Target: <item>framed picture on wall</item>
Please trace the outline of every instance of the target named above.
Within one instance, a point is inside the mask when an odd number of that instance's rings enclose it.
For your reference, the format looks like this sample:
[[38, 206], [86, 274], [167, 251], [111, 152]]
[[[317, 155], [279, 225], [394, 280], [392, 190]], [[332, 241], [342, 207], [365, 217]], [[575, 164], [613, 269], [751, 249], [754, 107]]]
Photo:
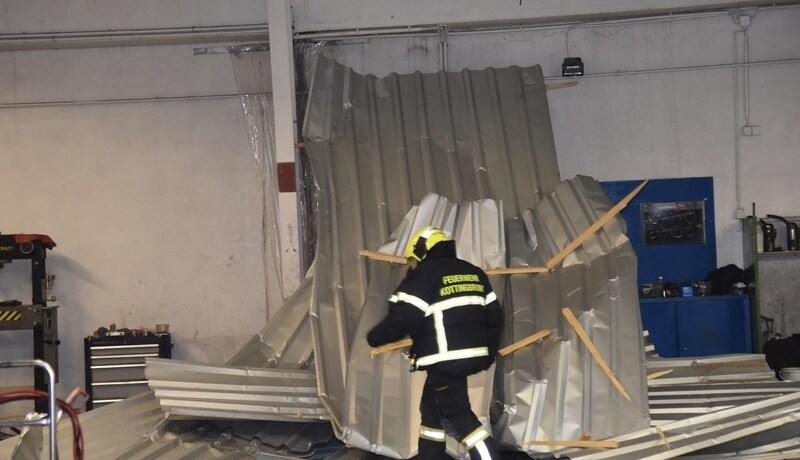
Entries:
[[683, 201], [656, 203], [640, 203], [643, 245], [697, 244], [702, 244], [706, 243], [705, 220], [705, 201]]

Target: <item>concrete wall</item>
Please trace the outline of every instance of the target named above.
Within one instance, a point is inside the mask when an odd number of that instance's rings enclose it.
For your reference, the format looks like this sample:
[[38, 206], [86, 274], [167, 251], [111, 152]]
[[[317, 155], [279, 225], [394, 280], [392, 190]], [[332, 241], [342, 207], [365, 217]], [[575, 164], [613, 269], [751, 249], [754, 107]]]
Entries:
[[[216, 99], [5, 107], [0, 109], [0, 191], [6, 200], [0, 224], [2, 233], [47, 233], [59, 244], [47, 257], [48, 271], [56, 276], [55, 293], [60, 310], [60, 395], [64, 395], [77, 385], [83, 386], [83, 339], [98, 327], [116, 323], [118, 327], [152, 327], [157, 323], [170, 323], [176, 358], [206, 363], [223, 363], [263, 326], [268, 315], [262, 247], [262, 175], [250, 146], [240, 97], [225, 97]], [[247, 75], [261, 59], [244, 62], [227, 54], [194, 56], [191, 45], [12, 52], [0, 53], [0, 103], [142, 98], [239, 93], [239, 82], [253, 83]], [[17, 261], [0, 270], [0, 298], [30, 302], [29, 261]], [[28, 331], [0, 332], [3, 360], [32, 358], [32, 334]], [[32, 381], [30, 371], [5, 371], [0, 378], [0, 386], [23, 385]], [[273, 300], [271, 309], [281, 305]]]
[[[261, 246], [261, 192], [238, 98], [210, 100], [0, 108], [0, 189], [7, 200], [0, 223], [0, 232], [48, 232], [59, 244], [48, 260], [61, 307], [61, 394], [83, 383], [82, 338], [99, 326], [115, 323], [124, 328], [170, 322], [176, 341], [175, 358], [221, 363], [264, 323], [267, 313]], [[702, 176], [715, 176], [719, 263], [741, 263], [735, 179], [734, 69], [711, 70], [581, 79], [577, 87], [552, 91], [549, 97], [562, 177], [586, 174], [605, 180]], [[0, 52], [0, 103], [215, 95], [265, 89], [269, 72], [261, 58], [233, 59], [227, 54], [194, 56], [191, 44], [33, 51]], [[565, 53], [584, 58], [589, 73], [726, 63], [734, 60], [734, 32], [738, 29], [727, 14], [684, 20], [447, 36], [448, 70], [542, 63], [546, 75], [557, 76]], [[800, 175], [797, 146], [800, 142], [800, 65], [755, 66], [750, 72], [751, 123], [761, 127], [761, 136], [741, 139], [741, 204], [758, 203], [759, 213], [800, 214], [794, 190]], [[127, 0], [11, 0], [0, 2], [0, 34], [250, 24], [266, 24], [266, 1], [182, 0], [131, 2]], [[316, 0], [297, 0], [293, 5], [297, 31], [311, 31], [382, 25], [456, 23], [597, 15], [640, 14], [664, 3], [605, 0], [585, 9], [582, 2], [555, 0], [496, 3], [470, 2], [459, 10], [449, 2], [416, 2], [411, 7], [392, 1], [388, 11], [355, 0], [335, 6]], [[325, 51], [360, 72], [378, 73], [440, 70], [443, 60], [437, 36], [387, 39], [371, 38], [328, 47]], [[760, 9], [750, 29], [750, 60], [800, 58], [800, 9]], [[28, 299], [26, 263], [16, 261], [0, 271], [0, 298]], [[7, 359], [26, 358], [30, 352], [28, 332], [2, 333], [0, 343]], [[686, 1], [670, 4], [678, 9], [716, 2]], [[13, 381], [2, 376], [3, 385], [26, 381], [27, 371]]]

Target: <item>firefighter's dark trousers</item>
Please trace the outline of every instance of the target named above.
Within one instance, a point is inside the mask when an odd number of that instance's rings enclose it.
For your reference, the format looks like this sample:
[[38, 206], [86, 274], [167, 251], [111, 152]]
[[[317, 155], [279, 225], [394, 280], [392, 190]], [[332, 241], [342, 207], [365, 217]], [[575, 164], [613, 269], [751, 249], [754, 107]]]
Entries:
[[419, 457], [424, 460], [433, 459], [439, 460], [449, 458], [445, 453], [445, 432], [465, 445], [469, 452], [471, 460], [480, 460], [499, 459], [496, 445], [489, 432], [485, 429], [471, 409], [468, 394], [467, 377], [450, 375], [428, 368], [420, 406], [421, 420], [419, 443]]

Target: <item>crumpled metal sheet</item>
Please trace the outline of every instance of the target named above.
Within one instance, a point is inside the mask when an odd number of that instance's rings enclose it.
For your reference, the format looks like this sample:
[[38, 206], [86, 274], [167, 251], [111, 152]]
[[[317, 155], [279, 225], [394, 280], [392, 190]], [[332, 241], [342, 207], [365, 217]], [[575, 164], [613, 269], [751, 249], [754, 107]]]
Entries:
[[327, 420], [328, 414], [316, 393], [316, 377], [313, 369], [259, 369], [195, 364], [173, 360], [147, 358], [145, 372], [149, 384], [164, 411], [169, 414], [170, 418], [256, 420], [294, 421]]
[[[554, 333], [541, 343], [528, 346], [503, 360], [505, 409], [499, 423], [501, 443], [529, 452], [547, 452], [549, 448], [527, 444], [536, 440], [573, 440], [590, 431], [595, 440], [618, 435], [649, 426], [644, 355], [636, 280], [636, 258], [631, 245], [624, 233], [624, 221], [617, 216], [569, 255], [553, 272], [536, 275], [510, 275], [504, 306], [507, 314], [506, 341], [512, 343], [545, 328]], [[520, 221], [507, 223], [510, 245], [508, 251], [527, 265], [542, 266], [613, 206], [597, 181], [583, 175], [561, 184]], [[618, 392], [563, 317], [561, 311], [565, 306], [571, 309], [615, 375], [632, 399], [629, 403]], [[528, 233], [532, 230], [536, 236], [535, 250]]]
[[[795, 430], [800, 423], [800, 393], [792, 393], [714, 412], [668, 423], [659, 426], [637, 431], [609, 439], [620, 443], [620, 448], [603, 450], [596, 449], [574, 450], [565, 450], [558, 452], [571, 459], [594, 460], [605, 459], [634, 460], [675, 458], [693, 452], [700, 452], [704, 449], [711, 449], [721, 445], [722, 450], [730, 447], [723, 444], [749, 437], [761, 437], [776, 429], [781, 430], [786, 424]], [[782, 439], [791, 439], [794, 434], [784, 434]], [[664, 437], [670, 445], [668, 449]]]
[[[406, 274], [406, 266], [371, 261], [368, 292], [348, 360], [344, 416], [343, 440], [350, 446], [394, 458], [409, 458], [416, 454], [420, 419], [419, 403], [425, 378], [424, 372], [411, 373], [407, 350], [387, 352], [372, 359], [366, 339], [367, 332], [386, 315], [388, 298]], [[454, 239], [460, 256], [479, 266], [494, 268], [505, 260], [502, 205], [491, 200], [462, 203], [454, 203], [435, 194], [428, 194], [418, 206], [414, 206], [394, 232], [390, 241], [382, 246], [380, 252], [397, 255], [402, 255], [409, 239], [419, 228], [429, 225], [441, 228]], [[470, 399], [473, 410], [489, 429], [489, 409], [492, 399], [494, 367], [469, 378]], [[452, 440], [449, 444], [455, 455], [464, 454], [463, 447]]]
[[308, 368], [312, 361], [313, 349], [308, 313], [310, 308], [314, 270], [313, 265], [298, 289], [289, 297], [266, 325], [261, 332], [253, 336], [248, 343], [225, 363], [230, 366], [269, 368], [300, 369]]
[[458, 202], [491, 198], [504, 202], [504, 218], [516, 217], [556, 187], [559, 176], [543, 76], [539, 66], [429, 74], [391, 75], [382, 79], [361, 75], [320, 55], [315, 63], [303, 133], [318, 188], [316, 272], [313, 283], [311, 322], [320, 398], [328, 409], [335, 429], [340, 434], [344, 425], [345, 386], [348, 358], [368, 286], [367, 262], [357, 256], [358, 249], [377, 248], [389, 239], [391, 230], [399, 226], [409, 209], [431, 191]]
[[448, 237], [457, 241], [457, 256], [462, 259], [485, 269], [506, 267], [504, 222], [501, 202], [488, 199], [459, 203], [450, 201], [446, 198], [430, 192], [407, 213], [402, 222], [392, 233], [388, 241], [381, 246], [378, 252], [403, 257], [410, 238], [421, 228], [428, 225], [442, 229]]
[[[652, 359], [647, 361], [648, 373], [669, 370], [669, 374], [648, 381], [651, 424], [655, 426], [701, 414], [714, 412], [769, 398], [800, 391], [800, 382], [777, 382], [773, 371], [769, 369], [762, 354], [741, 354], [704, 357], [700, 358], [668, 358]], [[736, 446], [726, 446], [726, 451], [735, 450]]]
[[671, 373], [649, 381], [648, 384], [651, 389], [663, 386], [673, 386], [683, 384], [708, 383], [739, 383], [765, 381], [775, 381], [774, 371], [770, 370], [762, 354], [737, 354], [728, 355], [687, 358], [669, 358], [647, 359], [646, 366], [649, 374], [668, 369]]

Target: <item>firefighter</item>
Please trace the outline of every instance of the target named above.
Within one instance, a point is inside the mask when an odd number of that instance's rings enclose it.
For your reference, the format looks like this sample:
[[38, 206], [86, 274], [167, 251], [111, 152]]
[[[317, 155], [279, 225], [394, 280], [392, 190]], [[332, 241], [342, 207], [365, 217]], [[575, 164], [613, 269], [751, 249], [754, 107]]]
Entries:
[[386, 317], [368, 333], [367, 341], [373, 347], [393, 342], [410, 335], [413, 341], [411, 350], [412, 370], [425, 370], [427, 374], [420, 405], [421, 419], [418, 448], [420, 459], [445, 459], [445, 432], [466, 446], [472, 460], [486, 460], [499, 458], [494, 440], [471, 410], [468, 394], [467, 377], [490, 367], [498, 350], [503, 320], [501, 307], [484, 271], [468, 262], [457, 258], [455, 241], [448, 239], [442, 230], [432, 227], [424, 227], [414, 234], [407, 247], [405, 254], [412, 267], [393, 295], [389, 299], [389, 311]]

